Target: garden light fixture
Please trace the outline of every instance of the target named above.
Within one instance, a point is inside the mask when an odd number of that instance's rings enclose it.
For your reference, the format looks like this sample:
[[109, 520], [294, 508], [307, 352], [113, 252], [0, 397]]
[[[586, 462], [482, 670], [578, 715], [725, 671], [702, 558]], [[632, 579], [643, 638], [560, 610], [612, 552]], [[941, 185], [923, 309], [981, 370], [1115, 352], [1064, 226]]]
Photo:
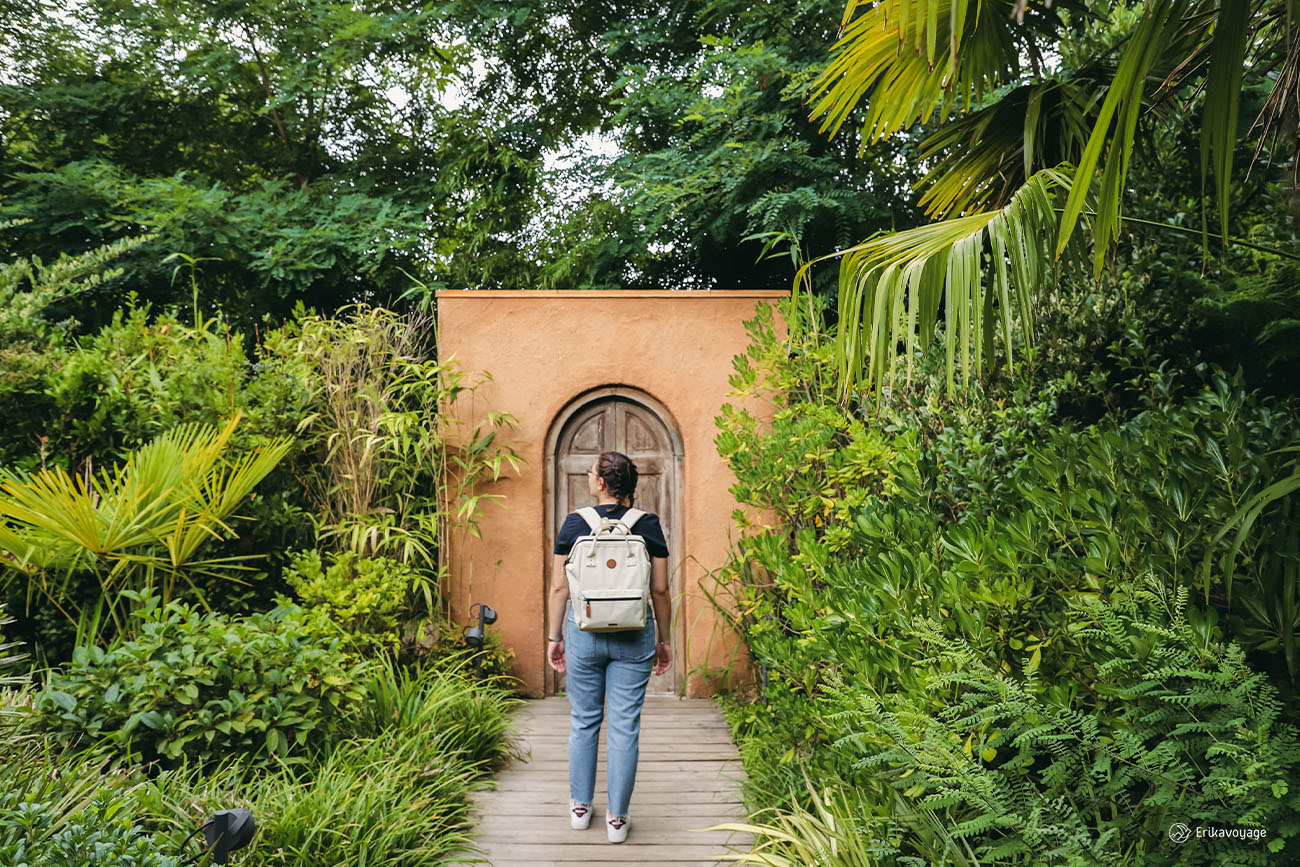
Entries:
[[484, 645], [486, 636], [486, 627], [496, 622], [498, 617], [497, 612], [491, 607], [485, 604], [478, 603], [471, 606], [470, 611], [472, 617], [477, 608], [477, 626], [468, 627], [465, 631], [465, 644], [476, 651], [474, 659], [475, 665], [475, 678], [482, 680], [482, 649]]
[[[186, 843], [201, 830], [204, 834], [206, 848], [203, 855], [211, 855], [211, 863], [223, 865], [228, 863], [230, 853], [245, 847], [251, 842], [256, 831], [256, 825], [250, 810], [243, 808], [218, 811], [186, 839]], [[200, 858], [191, 858], [189, 864], [199, 864]]]

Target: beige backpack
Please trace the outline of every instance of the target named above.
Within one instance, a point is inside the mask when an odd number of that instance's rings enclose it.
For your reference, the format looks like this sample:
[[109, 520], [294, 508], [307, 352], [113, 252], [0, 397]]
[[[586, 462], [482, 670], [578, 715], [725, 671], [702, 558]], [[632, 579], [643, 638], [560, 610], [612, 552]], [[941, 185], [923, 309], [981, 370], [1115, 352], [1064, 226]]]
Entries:
[[621, 518], [614, 520], [600, 516], [594, 508], [586, 507], [576, 511], [587, 523], [592, 533], [577, 538], [565, 563], [575, 622], [579, 629], [592, 632], [636, 631], [645, 627], [651, 575], [651, 561], [643, 537], [632, 534], [632, 529], [645, 512], [630, 508]]

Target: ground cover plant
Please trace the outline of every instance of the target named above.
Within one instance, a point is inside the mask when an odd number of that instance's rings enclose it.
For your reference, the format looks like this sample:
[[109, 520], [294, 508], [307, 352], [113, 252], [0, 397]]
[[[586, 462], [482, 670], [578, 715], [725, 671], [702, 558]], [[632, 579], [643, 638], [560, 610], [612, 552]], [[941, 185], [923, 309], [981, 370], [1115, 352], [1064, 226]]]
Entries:
[[[292, 761], [250, 771], [247, 762], [227, 763], [207, 773], [191, 763], [165, 769], [130, 761], [110, 740], [89, 751], [57, 746], [50, 740], [38, 716], [22, 709], [0, 721], [4, 736], [0, 774], [0, 850], [8, 864], [109, 865], [116, 867], [170, 867], [189, 862], [179, 856], [186, 837], [217, 808], [250, 807], [261, 826], [250, 849], [239, 853], [240, 863], [266, 865], [349, 864], [443, 864], [455, 852], [471, 847], [467, 819], [469, 786], [508, 753], [507, 712], [514, 700], [502, 689], [474, 681], [463, 664], [412, 676], [378, 668], [355, 680], [358, 699], [331, 738], [314, 741]], [[235, 743], [224, 754], [225, 759], [241, 756]]]

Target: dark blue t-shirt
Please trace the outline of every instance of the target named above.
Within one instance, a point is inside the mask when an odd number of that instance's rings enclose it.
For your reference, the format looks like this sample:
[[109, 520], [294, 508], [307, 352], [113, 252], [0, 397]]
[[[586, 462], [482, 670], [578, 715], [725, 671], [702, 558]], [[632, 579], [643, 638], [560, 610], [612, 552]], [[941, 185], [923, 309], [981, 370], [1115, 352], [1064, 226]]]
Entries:
[[[640, 518], [632, 529], [632, 533], [643, 538], [650, 556], [664, 558], [668, 557], [668, 549], [665, 536], [658, 516], [651, 513], [647, 513]], [[591, 533], [589, 526], [581, 516], [575, 512], [567, 516], [557, 536], [554, 553], [567, 556], [578, 538]], [[606, 504], [593, 506], [599, 515], [616, 520], [626, 513], [627, 507], [617, 504]]]

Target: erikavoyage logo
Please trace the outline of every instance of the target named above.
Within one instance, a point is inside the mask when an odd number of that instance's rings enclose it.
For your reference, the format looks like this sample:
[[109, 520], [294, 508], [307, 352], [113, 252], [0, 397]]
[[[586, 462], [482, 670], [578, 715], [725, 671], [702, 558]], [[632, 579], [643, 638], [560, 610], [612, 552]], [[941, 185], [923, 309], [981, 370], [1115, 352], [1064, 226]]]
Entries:
[[1169, 839], [1176, 844], [1182, 844], [1194, 837], [1200, 839], [1235, 839], [1244, 841], [1257, 842], [1267, 837], [1267, 829], [1250, 827], [1234, 827], [1200, 826], [1192, 828], [1180, 822], [1172, 824], [1168, 832]]

